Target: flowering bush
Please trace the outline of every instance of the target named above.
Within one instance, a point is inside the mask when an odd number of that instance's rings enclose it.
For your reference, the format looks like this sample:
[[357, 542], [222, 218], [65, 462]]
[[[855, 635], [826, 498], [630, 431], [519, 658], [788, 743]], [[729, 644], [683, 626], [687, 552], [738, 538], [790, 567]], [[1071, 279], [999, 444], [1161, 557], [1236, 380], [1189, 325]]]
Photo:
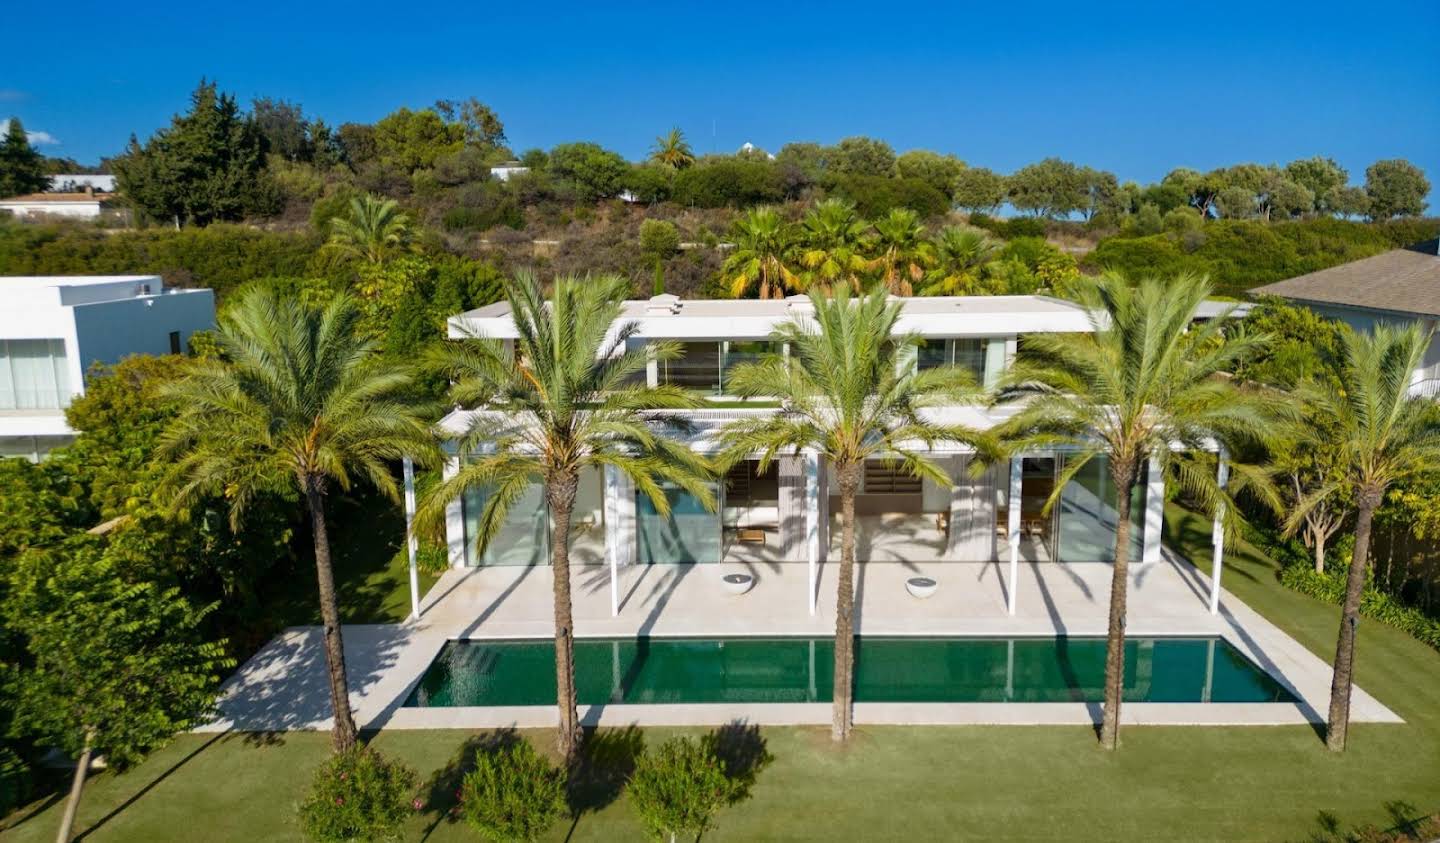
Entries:
[[529, 843], [536, 840], [567, 811], [565, 773], [536, 752], [529, 742], [521, 741], [490, 752], [479, 752], [476, 757], [476, 768], [464, 777], [461, 793], [461, 809], [467, 823], [484, 837], [505, 843]]
[[416, 773], [401, 763], [386, 760], [378, 752], [359, 744], [355, 749], [331, 757], [316, 773], [309, 796], [299, 808], [300, 825], [307, 839], [323, 843], [357, 840], [369, 841], [395, 839], [400, 825], [416, 808], [412, 798], [416, 782]]

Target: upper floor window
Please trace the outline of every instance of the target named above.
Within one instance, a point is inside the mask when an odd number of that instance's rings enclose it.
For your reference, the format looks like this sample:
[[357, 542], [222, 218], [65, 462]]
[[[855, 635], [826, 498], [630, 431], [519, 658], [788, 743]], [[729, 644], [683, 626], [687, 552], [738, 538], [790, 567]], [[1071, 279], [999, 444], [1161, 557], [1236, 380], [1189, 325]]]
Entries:
[[69, 405], [71, 394], [68, 379], [68, 369], [64, 341], [60, 339], [0, 339], [0, 410], [59, 409]]
[[712, 396], [732, 394], [729, 380], [736, 366], [758, 361], [775, 350], [775, 343], [767, 341], [701, 341], [682, 343], [682, 354], [675, 359], [656, 361], [657, 384], [671, 384]]
[[957, 366], [970, 372], [977, 386], [989, 387], [994, 385], [1004, 365], [1005, 349], [1005, 338], [973, 338], [927, 339], [922, 341], [916, 352], [916, 365], [919, 370], [949, 365]]

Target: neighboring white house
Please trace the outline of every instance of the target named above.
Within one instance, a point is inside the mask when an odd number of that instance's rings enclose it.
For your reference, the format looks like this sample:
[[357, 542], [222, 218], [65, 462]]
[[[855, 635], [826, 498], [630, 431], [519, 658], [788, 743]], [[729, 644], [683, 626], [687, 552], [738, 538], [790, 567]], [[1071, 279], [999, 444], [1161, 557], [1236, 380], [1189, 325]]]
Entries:
[[1357, 331], [1370, 331], [1377, 324], [1420, 323], [1425, 329], [1436, 332], [1422, 364], [1413, 377], [1412, 393], [1440, 398], [1440, 238], [1256, 288], [1250, 292], [1255, 295], [1275, 295], [1305, 306], [1323, 316], [1344, 321]]
[[529, 168], [516, 161], [513, 161], [490, 167], [490, 175], [494, 178], [501, 181], [507, 181], [514, 175], [524, 174], [529, 172]]
[[59, 193], [47, 192], [0, 198], [0, 213], [7, 212], [17, 218], [31, 218], [60, 217], [80, 219], [97, 219], [111, 206], [114, 195], [87, 190], [80, 192]]
[[[892, 462], [867, 462], [857, 505], [861, 561], [1008, 562], [1011, 596], [1019, 562], [1106, 563], [1112, 558], [1116, 524], [1115, 489], [1103, 459], [1091, 460], [1064, 486], [1058, 504], [1046, 512], [1046, 503], [1062, 476], [1068, 455], [1064, 449], [1040, 449], [975, 472], [973, 449], [959, 443], [935, 443], [929, 452], [949, 472], [950, 485], [914, 478]], [[576, 505], [573, 559], [582, 564], [618, 565], [705, 563], [809, 563], [812, 573], [830, 551], [833, 514], [838, 512], [838, 488], [823, 459], [813, 452], [783, 456], [762, 472], [757, 459], [742, 462], [712, 488], [720, 506], [713, 513], [679, 487], [667, 488], [672, 512], [664, 517], [620, 472], [592, 470], [583, 476]], [[649, 384], [677, 384], [705, 396], [712, 406], [687, 412], [686, 441], [701, 453], [715, 450], [717, 430], [731, 419], [781, 412], [774, 402], [738, 399], [727, 391], [731, 367], [766, 353], [787, 352], [773, 347], [772, 332], [781, 322], [806, 319], [814, 307], [803, 295], [781, 300], [686, 300], [665, 295], [625, 303], [621, 319], [636, 324], [635, 345], [662, 339], [683, 344], [679, 359], [651, 362], [646, 375]], [[922, 337], [912, 363], [920, 368], [952, 364], [970, 369], [977, 384], [994, 385], [1029, 333], [1094, 331], [1091, 315], [1075, 304], [1043, 296], [904, 298], [897, 331]], [[473, 538], [485, 494], [473, 493], [452, 506], [446, 523], [451, 563], [456, 566], [547, 564], [548, 516], [539, 484], [510, 509], [506, 522], [484, 553], [476, 555]], [[1165, 484], [1157, 463], [1149, 464], [1133, 504], [1133, 558], [1147, 563], [1159, 560]], [[517, 334], [507, 303], [497, 303], [450, 318], [451, 338], [482, 336], [510, 343]], [[1003, 421], [1014, 408], [958, 405], [926, 409], [936, 419], [984, 429]], [[494, 421], [497, 431], [511, 420], [505, 413], [480, 408], [455, 410], [441, 422], [446, 433], [459, 434], [476, 421]]]
[[192, 334], [214, 326], [214, 296], [209, 289], [166, 289], [160, 276], [47, 276], [43, 277], [0, 277], [0, 456], [22, 456], [35, 460], [73, 439], [75, 432], [65, 423], [64, 410], [74, 397], [85, 394], [85, 373], [95, 363], [112, 364], [133, 353], [161, 354], [182, 352]]

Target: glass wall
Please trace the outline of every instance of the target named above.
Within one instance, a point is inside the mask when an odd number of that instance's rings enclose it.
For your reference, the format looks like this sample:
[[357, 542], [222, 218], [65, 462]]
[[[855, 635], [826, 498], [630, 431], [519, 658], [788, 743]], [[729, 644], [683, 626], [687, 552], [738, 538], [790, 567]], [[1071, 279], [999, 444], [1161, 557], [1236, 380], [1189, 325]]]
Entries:
[[[997, 342], [1001, 345], [1000, 352], [1003, 357], [1003, 339], [979, 338], [955, 338], [951, 339], [923, 339], [916, 352], [917, 368], [921, 370], [949, 365], [958, 366], [970, 372], [976, 385], [989, 386], [994, 381], [987, 369], [987, 356], [990, 345]], [[998, 368], [993, 375], [998, 377]]]
[[467, 566], [524, 565], [548, 564], [550, 534], [548, 512], [541, 484], [533, 483], [526, 490], [522, 497], [511, 505], [502, 524], [482, 553], [477, 554], [475, 542], [488, 494], [486, 490], [470, 490], [463, 495], [462, 502], [465, 530], [465, 562]]
[[[636, 510], [638, 558], [641, 563], [682, 564], [720, 562], [722, 557], [722, 532], [720, 511], [710, 512], [691, 494], [669, 483], [661, 483], [670, 505], [669, 517], [659, 515], [648, 495], [636, 491]], [[720, 494], [717, 484], [711, 484], [711, 491], [718, 501]]]
[[[1089, 460], [1062, 490], [1059, 506], [1059, 560], [1065, 562], [1114, 562], [1115, 533], [1119, 517], [1115, 509], [1116, 489], [1110, 475], [1107, 458], [1096, 457]], [[1141, 482], [1137, 483], [1131, 502], [1130, 561], [1135, 562], [1141, 559], [1146, 490], [1142, 465]]]
[[774, 344], [766, 341], [682, 342], [682, 355], [677, 359], [657, 362], [658, 383], [676, 385], [712, 396], [727, 395], [727, 377], [734, 367], [743, 363], [755, 362], [773, 351]]
[[64, 341], [60, 339], [0, 339], [0, 410], [57, 409], [68, 406], [71, 397]]

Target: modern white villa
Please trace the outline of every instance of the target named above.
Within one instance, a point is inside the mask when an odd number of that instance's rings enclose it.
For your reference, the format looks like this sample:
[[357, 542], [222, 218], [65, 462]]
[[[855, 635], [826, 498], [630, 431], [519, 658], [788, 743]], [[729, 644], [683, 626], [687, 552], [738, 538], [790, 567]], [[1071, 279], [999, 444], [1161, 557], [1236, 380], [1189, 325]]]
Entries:
[[76, 433], [66, 424], [64, 411], [74, 397], [85, 393], [85, 374], [94, 363], [113, 364], [129, 354], [182, 353], [192, 334], [214, 326], [214, 295], [209, 289], [167, 289], [162, 278], [153, 274], [127, 276], [49, 276], [0, 278], [0, 457], [17, 456], [38, 460], [52, 449], [71, 441]]
[[[1012, 613], [1020, 562], [1107, 562], [1111, 558], [1116, 517], [1113, 486], [1103, 461], [1091, 461], [1048, 514], [1044, 510], [1067, 455], [1060, 451], [1035, 452], [974, 474], [971, 448], [958, 443], [932, 451], [953, 478], [949, 488], [910, 476], [894, 464], [878, 460], [867, 464], [857, 505], [859, 562], [1007, 562]], [[593, 472], [580, 480], [572, 558], [581, 564], [652, 565], [739, 563], [809, 565], [812, 571], [837, 550], [838, 490], [823, 461], [813, 453], [783, 457], [762, 473], [758, 459], [739, 464], [713, 489], [720, 506], [712, 513], [682, 489], [671, 489], [671, 514], [666, 518], [618, 472]], [[775, 404], [741, 400], [727, 393], [727, 376], [734, 366], [773, 350], [769, 339], [778, 323], [805, 318], [812, 306], [804, 295], [782, 300], [686, 300], [664, 295], [625, 304], [622, 319], [639, 325], [634, 343], [667, 339], [683, 343], [683, 357], [649, 365], [650, 384], [677, 384], [705, 395], [715, 406], [689, 413], [691, 445], [702, 452], [713, 449], [713, 433], [731, 418], [779, 412]], [[1028, 334], [1093, 331], [1090, 316], [1076, 304], [1041, 296], [904, 298], [897, 330], [923, 338], [913, 364], [921, 368], [952, 364], [970, 369], [977, 383], [993, 386]], [[480, 555], [474, 549], [473, 528], [483, 502], [477, 494], [452, 507], [448, 521], [449, 558], [455, 567], [546, 564], [549, 524], [538, 484], [523, 505], [513, 507], [501, 535]], [[1162, 474], [1152, 469], [1133, 507], [1134, 559], [1151, 563], [1159, 558], [1164, 494]], [[451, 318], [450, 336], [513, 339], [516, 334], [507, 303], [498, 303]], [[956, 405], [934, 412], [979, 429], [995, 425], [1011, 411]], [[457, 410], [441, 423], [451, 432], [467, 429], [475, 411]]]

